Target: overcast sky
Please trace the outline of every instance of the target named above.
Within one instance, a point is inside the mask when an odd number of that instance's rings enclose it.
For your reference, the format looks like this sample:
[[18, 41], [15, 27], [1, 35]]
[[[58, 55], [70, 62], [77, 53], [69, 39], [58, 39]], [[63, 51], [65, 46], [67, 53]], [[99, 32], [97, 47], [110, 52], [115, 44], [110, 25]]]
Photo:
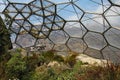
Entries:
[[[82, 11], [75, 6], [74, 7], [70, 4], [66, 5], [67, 4], [63, 5], [59, 5], [57, 6], [58, 10], [57, 10], [58, 12], [57, 13], [63, 18], [67, 20], [79, 20], [82, 14]], [[87, 12], [96, 13], [102, 13], [103, 11], [103, 7], [100, 5], [98, 4], [101, 4], [101, 0], [73, 0], [78, 2], [74, 3], [81, 8], [83, 10]], [[120, 9], [115, 7], [112, 7], [111, 10], [109, 10], [106, 14], [106, 16], [112, 15], [116, 15], [116, 18], [115, 16], [113, 17], [107, 17], [107, 18], [111, 24], [114, 24], [112, 25], [116, 26], [118, 25], [118, 21], [120, 21], [120, 18], [118, 14], [116, 13], [119, 13], [120, 13], [119, 10], [120, 12]], [[19, 2], [26, 3], [34, 0], [10, 0], [8, 1], [15, 2]], [[61, 3], [71, 1], [69, 0], [49, 0], [55, 3]], [[110, 5], [108, 1], [107, 0], [103, 0], [104, 6], [105, 4], [104, 10], [106, 10]], [[104, 23], [103, 22], [102, 18], [95, 18], [94, 20], [100, 23]], [[111, 0], [114, 2], [112, 3], [120, 4], [120, 0]], [[0, 11], [3, 11], [5, 7], [4, 5], [0, 5]], [[100, 16], [98, 15], [91, 14], [90, 17], [92, 16], [93, 17]], [[0, 0], [0, 4], [2, 1], [6, 1], [4, 0]], [[119, 12], [115, 13], [117, 11]], [[75, 13], [76, 11], [77, 13], [77, 14]], [[89, 20], [88, 24], [90, 22]], [[91, 27], [93, 25], [92, 23]], [[96, 2], [91, 2], [94, 1]], [[88, 15], [87, 17], [89, 17]], [[112, 10], [114, 11], [111, 11]]]

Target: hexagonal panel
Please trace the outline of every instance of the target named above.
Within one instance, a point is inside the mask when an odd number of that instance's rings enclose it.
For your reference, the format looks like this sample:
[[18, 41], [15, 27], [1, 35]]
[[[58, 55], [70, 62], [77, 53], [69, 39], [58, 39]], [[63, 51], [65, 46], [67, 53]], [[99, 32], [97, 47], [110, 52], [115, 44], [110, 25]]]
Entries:
[[107, 43], [105, 41], [104, 37], [101, 35], [97, 33], [89, 32], [85, 35], [84, 39], [88, 46], [89, 47], [95, 49], [100, 50], [104, 47], [105, 47]]
[[26, 47], [33, 46], [36, 40], [34, 37], [28, 34], [23, 34], [25, 35], [19, 35], [17, 38], [16, 43], [20, 45], [22, 47]]
[[[79, 9], [81, 8], [79, 8], [74, 4], [68, 3], [70, 4], [65, 4], [57, 5], [57, 13], [64, 19], [69, 21], [70, 20], [74, 20], [72, 21], [76, 20], [79, 21], [79, 20], [83, 14], [83, 12]], [[64, 14], [64, 15], [63, 16], [63, 14]], [[69, 14], [69, 15], [68, 16], [68, 14]]]
[[105, 35], [106, 38], [110, 45], [114, 46], [118, 48], [120, 48], [120, 30], [119, 30], [112, 28], [106, 32]]
[[86, 33], [86, 29], [78, 22], [67, 22], [65, 25], [64, 30], [71, 36], [69, 37], [73, 37], [82, 38], [85, 33]]
[[110, 60], [114, 63], [120, 63], [120, 49], [115, 48], [110, 46], [107, 46], [102, 52], [104, 56], [105, 59]]
[[[90, 13], [100, 13], [100, 14], [104, 12], [102, 11], [105, 11], [106, 10], [109, 5], [110, 7], [110, 2], [109, 4], [108, 0], [101, 0], [103, 1], [99, 0], [77, 0], [75, 3], [76, 5], [84, 11]], [[104, 7], [104, 10], [103, 9]]]
[[35, 42], [35, 46], [42, 47], [44, 47], [44, 50], [49, 51], [47, 50], [52, 50], [54, 45], [53, 42], [48, 39], [39, 39]]
[[90, 56], [95, 58], [102, 59], [104, 58], [101, 52], [100, 51], [100, 50], [95, 49], [91, 48], [87, 48], [85, 52], [86, 55]]
[[81, 21], [85, 26], [88, 30], [96, 32], [103, 33], [107, 28], [108, 30], [109, 26], [105, 19], [101, 16], [103, 15], [91, 14], [85, 14], [82, 19]]
[[70, 38], [67, 44], [70, 49], [71, 50], [75, 52], [81, 53], [86, 49], [86, 45], [82, 39], [76, 38]]
[[56, 44], [65, 44], [69, 37], [65, 32], [61, 30], [56, 30], [58, 31], [52, 31], [49, 36], [50, 39]]
[[120, 29], [120, 23], [119, 25], [120, 18], [120, 14], [119, 16], [120, 10], [120, 8], [115, 6], [112, 6], [110, 9], [105, 12], [105, 16], [111, 26], [117, 29]]

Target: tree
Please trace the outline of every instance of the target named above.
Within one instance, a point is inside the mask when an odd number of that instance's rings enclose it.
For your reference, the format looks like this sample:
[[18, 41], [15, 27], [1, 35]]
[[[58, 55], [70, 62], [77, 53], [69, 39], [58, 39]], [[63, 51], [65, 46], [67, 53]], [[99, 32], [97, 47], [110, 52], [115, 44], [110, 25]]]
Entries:
[[[4, 23], [2, 18], [1, 17], [0, 15], [0, 80], [7, 80], [7, 78], [5, 72], [5, 65], [6, 63], [10, 58], [11, 57], [9, 53], [8, 55], [8, 49], [12, 49], [12, 44], [10, 38], [10, 34]], [[2, 70], [2, 71], [1, 72], [1, 70]]]
[[8, 49], [12, 49], [12, 44], [10, 38], [10, 34], [4, 23], [2, 18], [0, 16], [0, 56], [5, 53], [6, 53]]

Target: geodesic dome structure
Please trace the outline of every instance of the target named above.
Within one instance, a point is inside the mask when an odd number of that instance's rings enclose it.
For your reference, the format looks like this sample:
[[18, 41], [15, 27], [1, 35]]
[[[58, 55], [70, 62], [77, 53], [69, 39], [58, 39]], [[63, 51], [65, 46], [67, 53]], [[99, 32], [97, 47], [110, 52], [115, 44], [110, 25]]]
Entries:
[[7, 24], [8, 24], [7, 28], [11, 31], [11, 39], [14, 47], [22, 47], [22, 48], [34, 46], [44, 46], [46, 51], [47, 50], [54, 50], [62, 52], [73, 51], [79, 53], [83, 53], [93, 57], [100, 58], [108, 59], [113, 61], [118, 62], [120, 61], [119, 56], [120, 58], [120, 22], [119, 24], [120, 18], [120, 1], [118, 0], [34, 0], [30, 2], [26, 3], [18, 2], [20, 3], [13, 2], [9, 0], [8, 1], [8, 3], [6, 7], [3, 12], [3, 13], [6, 17], [7, 14], [6, 23]]

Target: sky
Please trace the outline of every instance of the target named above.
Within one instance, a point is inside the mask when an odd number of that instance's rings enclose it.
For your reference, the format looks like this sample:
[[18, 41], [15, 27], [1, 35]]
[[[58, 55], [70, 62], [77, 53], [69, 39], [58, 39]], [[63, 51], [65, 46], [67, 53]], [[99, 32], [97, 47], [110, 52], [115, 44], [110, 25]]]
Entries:
[[[96, 10], [98, 6], [98, 5], [95, 4], [89, 0], [82, 0], [78, 1], [75, 3], [85, 10], [89, 11]], [[9, 1], [13, 2], [17, 2], [20, 3], [18, 2], [26, 3], [34, 0], [10, 0]], [[70, 0], [48, 0], [58, 4], [59, 3], [68, 2]], [[1, 6], [0, 4], [0, 10], [2, 11], [4, 9], [2, 4]], [[6, 0], [0, 0], [0, 2], [4, 1]], [[66, 8], [70, 10], [70, 7]], [[75, 1], [76, 0], [74, 0], [74, 1]], [[62, 6], [63, 6], [63, 5], [62, 4]]]
[[[67, 4], [59, 5], [57, 6], [58, 10], [57, 8], [57, 12], [63, 19], [64, 17], [64, 19], [69, 21], [70, 20], [79, 20], [83, 13], [81, 10], [86, 11], [84, 12], [96, 13], [101, 13], [103, 12], [102, 8], [103, 8], [101, 5], [98, 4], [101, 4], [101, 0], [72, 0], [77, 2], [75, 4], [77, 5], [75, 6], [70, 5], [72, 4]], [[117, 25], [120, 26], [120, 25], [118, 25], [118, 21], [120, 21], [120, 17], [118, 16], [116, 17], [107, 17], [107, 18], [110, 22], [112, 24], [115, 26], [117, 26]], [[111, 11], [111, 10], [106, 13], [106, 16], [113, 15], [119, 15], [114, 12], [115, 10], [120, 11], [120, 9], [115, 7], [110, 8], [114, 11]], [[48, 0], [58, 4], [70, 1], [71, 0]], [[19, 2], [26, 3], [34, 0], [10, 0], [8, 1], [15, 2]], [[107, 0], [103, 0], [104, 5], [106, 5], [104, 8], [104, 10], [106, 10], [110, 5]], [[102, 18], [95, 18], [94, 20], [100, 23], [104, 22], [103, 21]], [[120, 0], [111, 0], [113, 3], [120, 4]], [[93, 17], [99, 16], [100, 15], [89, 14], [91, 19]], [[4, 10], [5, 5], [4, 7], [4, 5], [0, 5], [0, 11]], [[76, 6], [79, 6], [81, 9], [78, 9]], [[0, 0], [0, 4], [2, 1], [6, 1], [4, 0]], [[88, 15], [87, 15], [87, 17], [90, 17]], [[92, 25], [94, 23], [93, 21]], [[89, 18], [87, 18], [85, 18], [87, 19]], [[115, 23], [116, 25], [114, 25]]]

